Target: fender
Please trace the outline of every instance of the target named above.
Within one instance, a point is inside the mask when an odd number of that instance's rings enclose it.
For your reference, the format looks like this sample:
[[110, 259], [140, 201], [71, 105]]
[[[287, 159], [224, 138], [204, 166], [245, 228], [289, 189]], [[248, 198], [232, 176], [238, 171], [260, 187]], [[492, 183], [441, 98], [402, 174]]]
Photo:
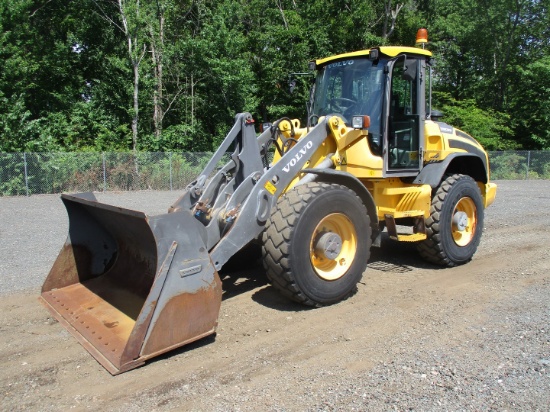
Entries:
[[467, 153], [452, 153], [443, 160], [439, 162], [434, 162], [424, 165], [422, 169], [413, 182], [415, 184], [429, 184], [434, 189], [438, 187], [443, 177], [455, 159], [460, 158], [470, 158], [480, 165], [479, 169], [483, 168], [483, 170], [479, 170], [471, 169], [469, 174], [476, 180], [487, 184], [488, 178], [487, 163], [486, 159], [477, 154]]
[[364, 204], [371, 220], [371, 225], [373, 228], [373, 238], [378, 234], [376, 233], [378, 226], [378, 218], [375, 203], [373, 197], [363, 184], [353, 175], [347, 172], [339, 171], [331, 169], [304, 169], [300, 172], [314, 174], [319, 176], [322, 181], [330, 183], [340, 184], [349, 188], [357, 194]]

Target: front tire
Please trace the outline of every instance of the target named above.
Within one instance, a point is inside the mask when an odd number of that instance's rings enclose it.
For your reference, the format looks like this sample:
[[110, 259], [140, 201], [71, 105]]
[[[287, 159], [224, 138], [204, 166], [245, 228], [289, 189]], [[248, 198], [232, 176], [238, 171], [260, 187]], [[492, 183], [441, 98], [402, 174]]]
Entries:
[[366, 208], [354, 192], [345, 186], [316, 182], [312, 182], [295, 187], [279, 199], [263, 234], [263, 260], [267, 275], [273, 286], [289, 299], [311, 306], [320, 306], [332, 304], [347, 298], [356, 290], [356, 286], [366, 268], [370, 252], [372, 230]]
[[477, 249], [482, 235], [484, 219], [484, 213], [482, 197], [476, 182], [470, 177], [466, 175], [455, 174], [447, 177], [443, 180], [433, 196], [430, 212], [430, 216], [426, 221], [427, 239], [418, 245], [419, 254], [426, 260], [437, 265], [451, 267], [463, 264], [471, 260]]

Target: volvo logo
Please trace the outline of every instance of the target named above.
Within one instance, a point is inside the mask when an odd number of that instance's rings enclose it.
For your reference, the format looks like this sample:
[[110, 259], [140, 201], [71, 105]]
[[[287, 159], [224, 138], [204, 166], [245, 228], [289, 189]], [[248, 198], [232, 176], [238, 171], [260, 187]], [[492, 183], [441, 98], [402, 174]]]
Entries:
[[340, 67], [352, 65], [354, 64], [354, 60], [343, 60], [345, 61], [341, 61], [327, 65], [328, 70], [329, 69], [337, 67]]
[[305, 146], [301, 148], [297, 154], [283, 167], [283, 172], [288, 173], [292, 167], [294, 167], [297, 163], [307, 152], [307, 151], [313, 147], [313, 142], [309, 141], [308, 141]]

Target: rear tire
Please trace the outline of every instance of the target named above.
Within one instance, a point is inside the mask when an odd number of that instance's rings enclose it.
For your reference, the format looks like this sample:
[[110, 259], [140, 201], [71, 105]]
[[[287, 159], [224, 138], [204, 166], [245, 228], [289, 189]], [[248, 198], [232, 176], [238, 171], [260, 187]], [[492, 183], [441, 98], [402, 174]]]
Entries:
[[345, 299], [355, 292], [357, 284], [366, 268], [370, 252], [372, 230], [366, 208], [354, 192], [345, 186], [316, 182], [310, 182], [296, 187], [280, 197], [263, 234], [263, 260], [267, 275], [273, 286], [289, 299], [311, 306], [320, 306], [332, 304]]
[[438, 265], [451, 267], [463, 264], [471, 260], [476, 251], [480, 241], [483, 229], [484, 215], [482, 196], [476, 183], [470, 176], [456, 174], [447, 177], [443, 180], [433, 196], [430, 212], [430, 216], [426, 221], [427, 239], [418, 245], [418, 251], [425, 260]]

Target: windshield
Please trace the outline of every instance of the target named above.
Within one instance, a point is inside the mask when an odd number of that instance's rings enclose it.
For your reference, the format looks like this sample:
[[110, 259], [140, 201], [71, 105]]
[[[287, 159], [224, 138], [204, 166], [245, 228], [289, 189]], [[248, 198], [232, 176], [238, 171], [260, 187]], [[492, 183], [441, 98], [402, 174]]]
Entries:
[[371, 125], [368, 133], [375, 135], [380, 135], [382, 105], [383, 101], [384, 79], [384, 69], [386, 62], [381, 60], [375, 65], [365, 57], [354, 59], [348, 59], [328, 64], [319, 70], [317, 75], [312, 113], [315, 118], [330, 114], [339, 114], [343, 116], [348, 126], [350, 126], [352, 117], [356, 115], [370, 115]]

